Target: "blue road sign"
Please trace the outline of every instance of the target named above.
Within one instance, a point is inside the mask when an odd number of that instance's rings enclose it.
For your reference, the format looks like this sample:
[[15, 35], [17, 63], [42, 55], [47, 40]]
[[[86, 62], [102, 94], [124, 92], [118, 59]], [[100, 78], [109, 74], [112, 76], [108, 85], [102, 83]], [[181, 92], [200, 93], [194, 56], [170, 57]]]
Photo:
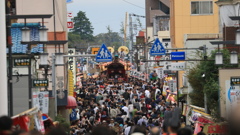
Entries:
[[171, 60], [185, 60], [185, 52], [171, 52]]
[[74, 1], [72, 0], [66, 0], [66, 3], [70, 3]]
[[102, 45], [98, 52], [96, 56], [96, 62], [108, 62], [112, 61], [112, 55], [107, 48], [105, 44], [102, 44]]
[[165, 49], [162, 44], [159, 40], [160, 39], [156, 38], [154, 44], [153, 43], [152, 47], [150, 51], [150, 55], [154, 56], [158, 55], [157, 56], [161, 55], [165, 55]]

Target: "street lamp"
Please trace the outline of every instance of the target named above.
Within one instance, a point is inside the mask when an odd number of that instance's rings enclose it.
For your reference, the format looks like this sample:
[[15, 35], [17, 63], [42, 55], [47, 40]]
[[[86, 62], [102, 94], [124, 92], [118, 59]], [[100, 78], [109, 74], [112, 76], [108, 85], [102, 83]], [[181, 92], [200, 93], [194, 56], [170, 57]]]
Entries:
[[26, 26], [21, 29], [22, 35], [22, 42], [30, 42], [30, 32], [31, 30], [27, 27]]
[[216, 51], [215, 58], [215, 64], [218, 65], [222, 65], [223, 63], [223, 54], [222, 53], [218, 51], [217, 53]]
[[47, 42], [48, 40], [48, 34], [47, 33], [48, 29], [43, 26], [42, 26], [38, 29], [39, 31], [39, 40], [43, 42]]
[[237, 29], [236, 33], [235, 34], [235, 43], [236, 45], [240, 45], [240, 29]]
[[232, 51], [230, 54], [230, 64], [238, 64], [238, 53], [236, 51]]
[[[216, 52], [215, 57], [215, 64], [218, 65], [222, 65], [223, 63], [223, 54], [219, 51], [220, 49], [219, 44], [232, 44], [239, 45], [234, 43], [239, 42], [236, 40], [240, 40], [240, 39], [236, 39], [235, 41], [211, 41], [210, 43], [213, 45], [218, 45], [218, 52]], [[236, 51], [232, 51], [230, 54], [230, 64], [238, 64], [238, 53]]]
[[64, 66], [64, 58], [63, 57], [64, 53], [55, 53], [56, 60], [55, 65], [58, 66]]
[[41, 53], [40, 56], [40, 65], [44, 65], [42, 66], [48, 65], [48, 53]]

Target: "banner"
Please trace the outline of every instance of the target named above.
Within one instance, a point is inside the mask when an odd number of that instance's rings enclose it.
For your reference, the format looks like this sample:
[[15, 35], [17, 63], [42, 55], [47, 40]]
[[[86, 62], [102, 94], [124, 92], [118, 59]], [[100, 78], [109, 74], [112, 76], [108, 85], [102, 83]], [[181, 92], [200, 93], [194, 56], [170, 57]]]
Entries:
[[172, 93], [173, 92], [177, 91], [177, 83], [175, 78], [174, 80], [170, 80], [168, 81], [169, 89]]
[[26, 115], [18, 117], [17, 117], [13, 119], [13, 125], [15, 130], [18, 130], [22, 129], [27, 131], [28, 132], [29, 131], [30, 121], [29, 117]]
[[158, 75], [158, 76], [160, 79], [164, 78], [164, 72], [163, 68], [157, 68], [156, 71]]
[[[45, 132], [44, 124], [42, 118], [43, 117], [39, 114], [36, 114], [34, 117], [35, 121], [35, 125], [37, 130], [44, 134]], [[39, 117], [39, 115], [40, 115], [40, 116]]]
[[72, 112], [70, 114], [70, 121], [73, 121], [77, 119], [77, 113], [75, 109], [72, 109]]
[[49, 109], [48, 111], [48, 109], [49, 105], [48, 107], [49, 103], [49, 95], [48, 91], [43, 91], [45, 92], [39, 92], [38, 96], [39, 100], [39, 108], [42, 113], [47, 114], [48, 114]]
[[39, 108], [39, 100], [38, 96], [39, 92], [35, 91], [33, 91], [32, 96], [32, 106], [35, 107]]

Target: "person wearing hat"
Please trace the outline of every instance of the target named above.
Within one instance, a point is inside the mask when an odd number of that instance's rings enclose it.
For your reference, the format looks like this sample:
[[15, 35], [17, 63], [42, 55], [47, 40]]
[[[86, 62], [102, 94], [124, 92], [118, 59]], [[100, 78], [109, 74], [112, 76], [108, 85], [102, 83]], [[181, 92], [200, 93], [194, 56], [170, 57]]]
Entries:
[[111, 119], [109, 125], [107, 126], [112, 127], [113, 127], [115, 123], [114, 124], [114, 119]]

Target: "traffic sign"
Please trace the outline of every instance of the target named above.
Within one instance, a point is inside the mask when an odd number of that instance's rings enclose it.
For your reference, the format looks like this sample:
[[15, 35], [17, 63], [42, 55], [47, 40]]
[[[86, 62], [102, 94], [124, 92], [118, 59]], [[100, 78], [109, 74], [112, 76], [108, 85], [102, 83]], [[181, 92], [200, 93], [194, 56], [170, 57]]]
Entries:
[[171, 52], [171, 60], [185, 60], [185, 52]]
[[152, 47], [150, 51], [150, 55], [154, 56], [157, 55], [165, 55], [165, 51], [166, 51], [162, 44], [158, 38], [156, 38], [154, 44], [153, 43]]
[[72, 3], [74, 1], [72, 0], [66, 0], [67, 5], [68, 3]]
[[185, 64], [186, 66], [185, 62], [172, 62], [169, 68], [169, 70], [176, 71], [184, 71], [186, 67]]
[[96, 56], [96, 61], [99, 62], [108, 62], [112, 61], [112, 56], [108, 49], [107, 48], [105, 44], [102, 44], [102, 45], [98, 52]]
[[70, 22], [67, 22], [67, 28], [73, 29], [74, 27], [74, 23], [72, 21], [68, 21]]

